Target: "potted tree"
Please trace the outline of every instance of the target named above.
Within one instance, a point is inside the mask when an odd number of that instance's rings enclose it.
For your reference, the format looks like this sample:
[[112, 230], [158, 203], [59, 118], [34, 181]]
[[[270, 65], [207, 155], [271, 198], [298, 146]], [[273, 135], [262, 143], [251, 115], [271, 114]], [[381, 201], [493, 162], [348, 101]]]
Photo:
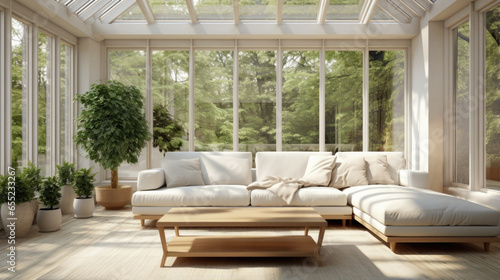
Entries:
[[64, 160], [61, 165], [56, 165], [58, 178], [59, 178], [59, 183], [61, 187], [61, 193], [60, 206], [62, 214], [68, 214], [73, 213], [73, 201], [76, 196], [72, 186], [73, 174], [75, 171], [74, 163], [69, 163]]
[[76, 194], [76, 198], [74, 200], [73, 206], [74, 218], [88, 218], [93, 216], [94, 206], [94, 200], [92, 196], [93, 191], [94, 187], [93, 185], [95, 173], [93, 175], [91, 172], [91, 168], [87, 169], [83, 168], [78, 170], [74, 173], [73, 180], [73, 187]]
[[183, 144], [183, 140], [182, 138], [184, 131], [182, 127], [170, 114], [167, 107], [156, 103], [153, 107], [153, 147], [158, 147], [160, 152], [162, 152], [164, 156], [166, 152], [180, 150]]
[[89, 159], [101, 164], [103, 168], [111, 170], [111, 185], [96, 187], [96, 202], [107, 209], [117, 209], [122, 208], [130, 202], [132, 191], [131, 186], [120, 186], [118, 182], [118, 167], [124, 162], [133, 164], [137, 162], [142, 150], [151, 136], [144, 113], [144, 95], [134, 86], [127, 86], [117, 81], [108, 81], [108, 84], [93, 84], [87, 93], [77, 95], [75, 99], [80, 102], [83, 108], [77, 119], [77, 131], [74, 138], [76, 143], [86, 151]]
[[37, 224], [40, 232], [50, 232], [59, 230], [61, 226], [62, 218], [62, 213], [61, 208], [55, 206], [60, 203], [58, 202], [61, 197], [60, 189], [61, 190], [60, 182], [58, 178], [54, 176], [55, 177], [47, 177], [42, 183], [40, 191], [40, 199], [42, 203], [45, 207], [38, 209], [37, 220]]
[[[38, 209], [38, 203], [35, 199], [35, 192], [38, 190], [42, 180], [40, 173], [41, 169], [37, 168], [30, 162], [21, 172], [10, 170], [8, 174], [0, 181], [0, 193], [1, 213], [1, 217], [4, 230], [9, 230], [10, 219], [9, 221], [8, 218], [15, 218], [16, 220], [15, 229], [16, 237], [21, 237], [26, 235], [29, 231], [34, 220], [36, 211], [35, 208]], [[12, 195], [12, 187], [15, 187], [15, 195]]]

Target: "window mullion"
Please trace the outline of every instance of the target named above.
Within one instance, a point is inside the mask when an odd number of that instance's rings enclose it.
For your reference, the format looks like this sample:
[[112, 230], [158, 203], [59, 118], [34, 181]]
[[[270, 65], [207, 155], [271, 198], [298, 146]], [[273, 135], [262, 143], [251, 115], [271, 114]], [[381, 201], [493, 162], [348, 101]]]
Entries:
[[238, 54], [238, 41], [236, 38], [235, 41], [233, 55], [233, 150], [238, 152], [239, 148], [239, 93], [238, 95], [239, 87], [239, 83]]
[[325, 78], [326, 73], [325, 66], [325, 54], [324, 39], [322, 42], [322, 47], [320, 53], [320, 65], [319, 88], [319, 151], [321, 152], [325, 151], [325, 94]]
[[281, 40], [279, 40], [278, 52], [277, 54], [276, 69], [277, 73], [276, 74], [276, 151], [282, 151], [282, 81], [282, 71], [283, 66], [282, 55]]
[[366, 46], [363, 53], [363, 96], [362, 111], [363, 109], [362, 116], [362, 127], [363, 132], [362, 141], [363, 151], [365, 152], [369, 150], [369, 50], [368, 46]]
[[36, 165], [38, 161], [38, 97], [37, 75], [38, 71], [38, 26], [34, 25], [29, 27], [28, 35], [28, 67], [29, 71], [28, 78], [28, 85], [27, 97], [28, 95], [27, 110], [28, 121], [27, 128], [27, 151], [28, 149], [27, 159]]
[[189, 151], [194, 151], [195, 149], [195, 119], [195, 98], [194, 94], [195, 88], [195, 55], [193, 45], [193, 40], [191, 40], [189, 58]]

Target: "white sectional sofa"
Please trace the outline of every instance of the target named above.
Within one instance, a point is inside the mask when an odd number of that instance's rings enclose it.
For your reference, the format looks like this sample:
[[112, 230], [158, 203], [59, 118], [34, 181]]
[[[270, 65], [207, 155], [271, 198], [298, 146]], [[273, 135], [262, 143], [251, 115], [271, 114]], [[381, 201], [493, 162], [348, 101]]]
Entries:
[[327, 183], [321, 186], [310, 186], [299, 188], [288, 203], [269, 189], [249, 189], [247, 185], [264, 180], [270, 176], [282, 178], [299, 178], [306, 177], [313, 157], [332, 157], [330, 152], [257, 152], [255, 162], [256, 168], [252, 170], [252, 155], [248, 152], [170, 152], [162, 161], [162, 168], [140, 171], [138, 178], [137, 189], [132, 198], [134, 218], [140, 219], [143, 226], [145, 219], [158, 219], [171, 208], [184, 206], [217, 207], [313, 207], [326, 219], [339, 219], [344, 222], [354, 218], [383, 240], [389, 243], [392, 250], [396, 250], [396, 243], [405, 242], [483, 242], [486, 251], [491, 242], [498, 242], [500, 233], [500, 213], [496, 210], [455, 197], [428, 190], [428, 177], [426, 172], [405, 170], [406, 162], [401, 152], [340, 152], [335, 155]]

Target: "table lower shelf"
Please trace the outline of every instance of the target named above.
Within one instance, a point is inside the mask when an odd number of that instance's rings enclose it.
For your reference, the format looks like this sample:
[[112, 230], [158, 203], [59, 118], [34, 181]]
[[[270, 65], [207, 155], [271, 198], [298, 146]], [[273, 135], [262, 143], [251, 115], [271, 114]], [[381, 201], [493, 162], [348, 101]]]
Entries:
[[176, 236], [168, 243], [167, 248], [168, 249], [167, 256], [186, 257], [306, 257], [315, 256], [317, 245], [311, 236]]

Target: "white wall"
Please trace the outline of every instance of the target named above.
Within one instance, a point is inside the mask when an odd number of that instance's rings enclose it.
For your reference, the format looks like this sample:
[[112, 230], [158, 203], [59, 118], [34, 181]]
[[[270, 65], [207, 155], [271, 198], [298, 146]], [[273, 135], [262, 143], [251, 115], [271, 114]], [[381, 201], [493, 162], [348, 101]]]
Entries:
[[[77, 93], [80, 94], [84, 93], [90, 89], [90, 85], [99, 81], [102, 80], [101, 67], [105, 65], [105, 61], [102, 61], [101, 54], [101, 43], [90, 38], [79, 38], [78, 41], [77, 75]], [[93, 173], [100, 172], [100, 169], [99, 165], [91, 161], [85, 157], [86, 155], [85, 151], [78, 149], [78, 157], [77, 164], [79, 168], [87, 168], [92, 166]], [[103, 174], [98, 174], [98, 182], [102, 180]], [[78, 108], [78, 113], [80, 112], [80, 108]]]
[[411, 96], [412, 100], [412, 111], [411, 115], [412, 125], [411, 129], [412, 137], [412, 168], [417, 170], [429, 172], [429, 185], [431, 189], [442, 192], [443, 188], [444, 156], [443, 146], [444, 124], [444, 25], [442, 21], [430, 22], [424, 18], [421, 22], [421, 33], [412, 40], [411, 74], [412, 84]]

